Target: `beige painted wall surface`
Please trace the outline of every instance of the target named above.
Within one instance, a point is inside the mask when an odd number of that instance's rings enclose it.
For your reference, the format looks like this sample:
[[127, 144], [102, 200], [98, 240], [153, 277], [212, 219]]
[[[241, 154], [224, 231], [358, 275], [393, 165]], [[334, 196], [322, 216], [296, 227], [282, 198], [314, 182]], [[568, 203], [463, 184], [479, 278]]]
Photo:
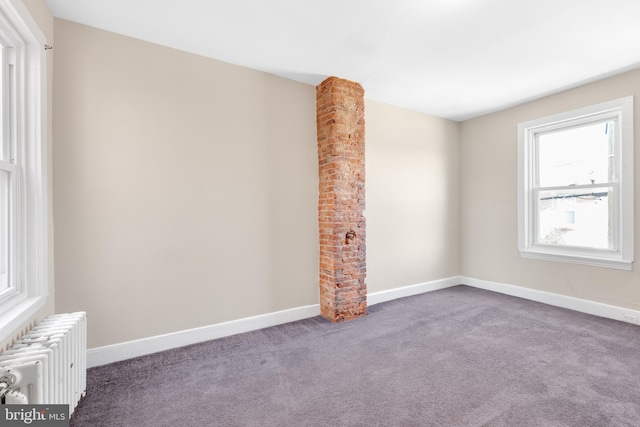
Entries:
[[[640, 193], [640, 150], [636, 148], [640, 137], [640, 71], [633, 71], [522, 105], [504, 111], [463, 122], [461, 126], [461, 196], [462, 274], [469, 277], [531, 288], [634, 309], [640, 309], [640, 274], [637, 263], [632, 272], [580, 265], [526, 259], [519, 257], [517, 237], [517, 123], [630, 95], [635, 95], [635, 198]], [[638, 257], [638, 244], [640, 240], [640, 209], [636, 202], [635, 223], [636, 260]]]
[[56, 226], [56, 302], [58, 311], [87, 310], [89, 318], [89, 344], [90, 348], [318, 303], [317, 192], [318, 181], [315, 130], [315, 87], [65, 21], [55, 19], [55, 93], [54, 210]]
[[[52, 126], [53, 60], [54, 51], [50, 50], [47, 53], [47, 99], [48, 103], [47, 108], [48, 112], [47, 119], [47, 134], [48, 141], [47, 145], [48, 189], [48, 200], [49, 254], [49, 293], [46, 305], [41, 309], [18, 331], [10, 338], [0, 343], [0, 351], [10, 345], [13, 340], [23, 334], [27, 328], [47, 315], [54, 313], [55, 305], [54, 264], [54, 236], [53, 221], [52, 198], [52, 147], [53, 143]], [[54, 20], [44, 0], [22, 0], [25, 6], [47, 39], [47, 41], [50, 45], [54, 45]]]
[[368, 292], [375, 292], [459, 275], [459, 140], [458, 123], [373, 101], [367, 100], [365, 106], [366, 134], [366, 167], [367, 275]]

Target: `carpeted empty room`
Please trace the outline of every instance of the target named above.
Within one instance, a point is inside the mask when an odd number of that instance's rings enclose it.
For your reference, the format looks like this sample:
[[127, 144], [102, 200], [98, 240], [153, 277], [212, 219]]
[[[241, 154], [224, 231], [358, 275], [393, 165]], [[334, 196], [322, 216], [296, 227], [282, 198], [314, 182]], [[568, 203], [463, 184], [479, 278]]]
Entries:
[[330, 426], [637, 426], [640, 419], [640, 329], [632, 325], [465, 286], [458, 286], [371, 306], [369, 316], [336, 325], [317, 317], [89, 369], [87, 397], [81, 402], [72, 420], [72, 426]]
[[303, 0], [0, 0], [0, 427], [33, 417], [32, 427], [60, 420], [59, 427], [313, 427], [317, 426], [550, 427], [640, 427], [640, 269], [635, 259], [640, 239], [640, 148], [640, 45], [640, 0]]

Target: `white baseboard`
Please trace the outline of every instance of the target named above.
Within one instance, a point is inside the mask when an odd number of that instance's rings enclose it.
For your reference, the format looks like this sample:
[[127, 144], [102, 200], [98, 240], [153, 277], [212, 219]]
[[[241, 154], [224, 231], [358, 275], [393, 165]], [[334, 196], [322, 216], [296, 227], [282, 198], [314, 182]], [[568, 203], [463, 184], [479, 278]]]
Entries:
[[523, 287], [477, 279], [466, 277], [462, 277], [461, 283], [465, 285], [521, 298], [576, 311], [597, 316], [616, 320], [634, 324], [638, 324], [640, 317], [640, 311], [577, 298]]
[[91, 349], [87, 350], [87, 367], [94, 367], [148, 354], [228, 336], [278, 325], [316, 316], [320, 314], [320, 306], [316, 304], [236, 320], [187, 330], [130, 341]]
[[410, 296], [433, 291], [450, 287], [462, 284], [462, 279], [459, 275], [452, 277], [398, 288], [371, 293], [367, 295], [367, 304], [372, 305], [396, 299]]
[[[147, 338], [87, 350], [87, 366], [93, 367], [183, 346], [282, 324], [320, 315], [319, 305], [315, 304], [266, 314]], [[461, 284], [551, 305], [598, 316], [637, 324], [640, 319], [640, 311], [590, 301], [512, 285], [458, 276], [367, 294], [368, 306], [396, 299], [424, 293], [455, 286]]]
[[[320, 314], [319, 305], [315, 304], [281, 311], [182, 331], [90, 349], [87, 352], [87, 364], [89, 368], [170, 349], [246, 332], [265, 328], [316, 316]], [[459, 276], [374, 293], [367, 295], [367, 303], [371, 305], [395, 299], [445, 288], [461, 284], [461, 278]]]

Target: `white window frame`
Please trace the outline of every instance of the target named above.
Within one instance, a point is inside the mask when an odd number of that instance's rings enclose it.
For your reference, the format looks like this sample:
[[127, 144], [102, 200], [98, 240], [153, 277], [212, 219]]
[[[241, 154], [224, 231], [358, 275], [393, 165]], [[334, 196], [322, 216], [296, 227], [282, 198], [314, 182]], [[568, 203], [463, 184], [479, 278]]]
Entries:
[[[12, 209], [12, 231], [13, 236], [11, 254], [11, 287], [0, 294], [0, 340], [5, 340], [17, 331], [45, 305], [48, 295], [48, 247], [47, 140], [46, 59], [45, 50], [46, 38], [38, 27], [21, 0], [0, 0], [0, 37], [6, 52], [10, 50], [11, 62], [14, 69], [15, 80], [12, 84], [11, 134], [14, 141], [12, 161], [15, 165], [17, 184], [12, 196], [15, 200]], [[2, 102], [7, 103], [6, 97]]]
[[[627, 270], [632, 270], [634, 258], [634, 202], [633, 183], [634, 179], [633, 162], [633, 97], [629, 96], [611, 101], [518, 124], [518, 238], [519, 250], [522, 257], [552, 261], [575, 263]], [[537, 136], [545, 132], [566, 129], [578, 125], [583, 125], [612, 118], [617, 121], [615, 140], [614, 172], [616, 176], [613, 192], [613, 248], [609, 250], [567, 246], [538, 244], [535, 240], [537, 223], [536, 195], [537, 181], [537, 157], [536, 144]]]

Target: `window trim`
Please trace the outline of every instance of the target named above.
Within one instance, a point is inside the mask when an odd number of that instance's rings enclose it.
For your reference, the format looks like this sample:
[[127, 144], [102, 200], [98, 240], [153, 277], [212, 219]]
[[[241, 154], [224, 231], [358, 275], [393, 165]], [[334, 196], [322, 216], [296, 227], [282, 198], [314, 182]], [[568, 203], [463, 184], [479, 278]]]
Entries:
[[20, 0], [0, 0], [0, 18], [15, 49], [16, 78], [15, 85], [16, 92], [15, 97], [16, 109], [15, 126], [18, 154], [21, 158], [18, 170], [19, 176], [16, 255], [16, 284], [13, 291], [0, 301], [0, 341], [7, 339], [18, 330], [45, 305], [48, 295], [48, 223], [47, 120], [45, 36]]
[[[526, 258], [582, 264], [625, 270], [632, 270], [634, 258], [634, 208], [633, 131], [634, 114], [633, 107], [633, 95], [622, 98], [517, 124], [518, 126], [518, 246], [521, 257]], [[536, 213], [533, 198], [536, 188], [536, 135], [545, 131], [560, 129], [601, 120], [607, 117], [615, 117], [619, 124], [617, 131], [620, 137], [615, 139], [619, 152], [616, 157], [618, 175], [615, 205], [613, 214], [615, 223], [613, 241], [618, 245], [612, 250], [607, 250], [535, 244]]]

